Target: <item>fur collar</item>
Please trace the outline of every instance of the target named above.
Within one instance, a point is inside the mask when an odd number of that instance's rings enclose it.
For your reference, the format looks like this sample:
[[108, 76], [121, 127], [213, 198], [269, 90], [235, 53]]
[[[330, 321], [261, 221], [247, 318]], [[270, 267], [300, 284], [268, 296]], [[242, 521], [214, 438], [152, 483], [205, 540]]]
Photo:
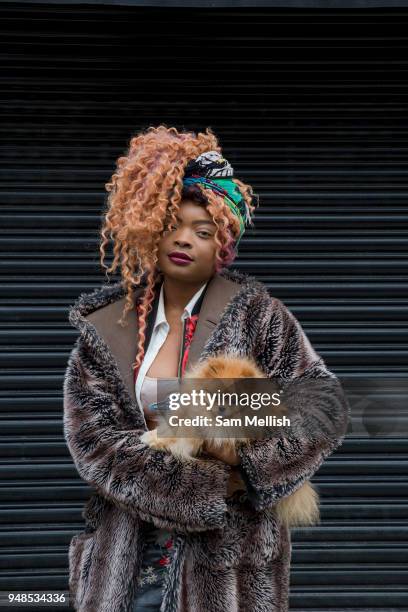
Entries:
[[[69, 320], [72, 326], [80, 330], [82, 329], [86, 322], [84, 317], [100, 308], [101, 308], [120, 299], [125, 296], [126, 292], [122, 284], [122, 280], [112, 284], [105, 284], [93, 290], [92, 292], [82, 293], [70, 308], [69, 313]], [[239, 293], [240, 295], [248, 289], [259, 292], [263, 294], [267, 293], [267, 289], [264, 284], [251, 275], [234, 269], [225, 269], [218, 273], [222, 277], [242, 285], [242, 289]], [[143, 279], [139, 286], [145, 286]]]

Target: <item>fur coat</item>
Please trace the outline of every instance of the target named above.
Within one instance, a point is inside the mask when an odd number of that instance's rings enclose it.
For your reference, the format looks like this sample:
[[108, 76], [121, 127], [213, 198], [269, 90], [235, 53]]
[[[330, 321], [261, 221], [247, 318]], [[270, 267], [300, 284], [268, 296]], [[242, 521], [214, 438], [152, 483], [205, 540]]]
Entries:
[[[239, 468], [248, 491], [227, 497], [227, 484], [231, 467], [216, 459], [182, 460], [165, 451], [150, 448], [139, 440], [145, 429], [143, 416], [136, 401], [132, 368], [137, 346], [137, 316], [132, 310], [127, 327], [117, 325], [124, 303], [124, 291], [120, 283], [103, 287], [80, 297], [70, 311], [70, 322], [80, 332], [69, 359], [64, 382], [64, 436], [78, 473], [84, 481], [93, 487], [93, 493], [84, 507], [85, 530], [72, 538], [69, 548], [69, 587], [74, 607], [78, 612], [131, 612], [141, 561], [147, 523], [173, 530], [175, 536], [171, 562], [168, 567], [161, 612], [286, 612], [288, 608], [291, 551], [290, 530], [278, 518], [275, 508], [278, 501], [294, 492], [313, 476], [325, 459], [342, 443], [347, 430], [349, 406], [340, 383], [313, 348], [298, 321], [280, 300], [271, 296], [264, 285], [253, 277], [235, 270], [225, 270], [210, 279], [188, 355], [187, 369], [210, 356], [224, 353], [251, 356], [267, 376], [284, 382], [299, 379], [319, 379], [330, 382], [329, 389], [300, 397], [304, 413], [322, 424], [324, 435], [314, 438], [298, 427], [296, 434], [257, 440], [238, 448], [241, 462]], [[141, 285], [135, 289], [136, 303], [143, 290]]]

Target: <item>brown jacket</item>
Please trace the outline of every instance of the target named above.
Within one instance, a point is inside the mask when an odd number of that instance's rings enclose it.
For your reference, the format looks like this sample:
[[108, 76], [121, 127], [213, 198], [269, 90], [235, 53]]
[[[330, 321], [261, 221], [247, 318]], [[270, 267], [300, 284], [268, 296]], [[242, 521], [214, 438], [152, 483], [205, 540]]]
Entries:
[[[338, 380], [314, 350], [297, 320], [279, 299], [270, 296], [264, 285], [248, 275], [227, 269], [211, 279], [205, 294], [188, 356], [187, 368], [212, 355], [233, 353], [252, 356], [268, 377], [278, 377], [282, 382], [319, 379], [319, 392], [303, 390], [300, 403], [308, 423], [320, 424], [319, 436], [312, 436], [305, 425], [298, 425], [295, 434], [255, 441], [239, 448], [241, 474], [247, 486], [247, 493], [226, 498], [227, 484], [231, 468], [219, 460], [184, 461], [164, 451], [151, 449], [139, 440], [145, 430], [143, 417], [136, 402], [132, 369], [137, 343], [137, 321], [134, 311], [125, 329], [117, 324], [124, 302], [124, 291], [120, 284], [105, 287], [81, 296], [70, 311], [70, 322], [81, 332], [70, 356], [64, 384], [64, 435], [79, 475], [95, 490], [84, 508], [85, 530], [72, 538], [69, 550], [70, 588], [75, 609], [81, 612], [131, 612], [142, 559], [142, 549], [147, 522], [173, 530], [175, 538], [160, 612], [287, 612], [288, 606], [291, 546], [289, 529], [278, 520], [275, 508], [277, 501], [292, 493], [313, 476], [325, 459], [342, 443], [347, 429], [349, 406]], [[136, 300], [144, 290], [141, 285], [135, 291]]]

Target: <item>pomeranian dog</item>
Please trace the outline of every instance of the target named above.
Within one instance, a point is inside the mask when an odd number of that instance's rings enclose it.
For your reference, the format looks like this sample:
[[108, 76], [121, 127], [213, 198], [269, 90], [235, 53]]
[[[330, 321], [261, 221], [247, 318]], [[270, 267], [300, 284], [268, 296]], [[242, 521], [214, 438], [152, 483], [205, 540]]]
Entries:
[[[236, 448], [236, 442], [250, 443], [252, 438], [226, 437], [210, 437], [205, 427], [196, 426], [194, 429], [195, 437], [174, 437], [174, 430], [166, 420], [157, 416], [160, 423], [160, 438], [157, 429], [150, 430], [141, 435], [141, 440], [151, 448], [168, 451], [178, 457], [199, 460], [199, 455], [210, 456], [213, 450], [217, 458], [232, 466], [238, 465], [240, 461]], [[252, 358], [224, 354], [211, 357], [189, 369], [183, 380], [183, 393], [188, 387], [188, 379], [214, 379], [265, 378], [264, 374]], [[320, 521], [319, 502], [319, 495], [310, 481], [306, 481], [302, 486], [293, 493], [279, 500], [275, 505], [275, 509], [280, 520], [289, 527], [315, 525]], [[180, 418], [192, 416], [189, 406], [185, 408], [181, 407], [177, 410]], [[285, 406], [274, 407], [273, 415], [285, 414]], [[193, 414], [207, 416], [207, 411], [203, 409], [202, 413], [198, 411]], [[228, 426], [222, 430], [228, 433]]]

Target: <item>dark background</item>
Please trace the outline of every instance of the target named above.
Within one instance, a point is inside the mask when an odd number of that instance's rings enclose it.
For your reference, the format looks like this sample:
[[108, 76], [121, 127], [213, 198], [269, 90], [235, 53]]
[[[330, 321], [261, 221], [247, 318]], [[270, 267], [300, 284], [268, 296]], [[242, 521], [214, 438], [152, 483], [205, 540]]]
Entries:
[[[98, 233], [105, 196], [104, 187], [132, 134], [147, 126], [161, 124], [200, 131], [212, 126], [237, 176], [252, 184], [261, 197], [254, 230], [248, 230], [240, 244], [240, 256], [233, 266], [256, 276], [295, 313], [315, 347], [335, 373], [350, 380], [361, 376], [374, 385], [385, 375], [397, 385], [408, 378], [408, 174], [408, 74], [408, 8], [368, 9], [363, 1], [347, 9], [265, 8], [184, 8], [7, 2], [0, 4], [1, 90], [0, 293], [1, 327], [0, 456], [0, 590], [67, 590], [67, 551], [71, 537], [83, 529], [81, 509], [91, 490], [78, 476], [67, 449], [62, 432], [62, 383], [68, 355], [77, 334], [67, 323], [68, 307], [78, 295], [105, 282], [98, 261]], [[407, 437], [383, 435], [377, 430], [366, 431], [353, 422], [346, 443], [328, 459], [313, 479], [321, 495], [322, 525], [292, 532], [291, 610], [353, 612], [408, 609], [406, 550], [408, 536]]]

